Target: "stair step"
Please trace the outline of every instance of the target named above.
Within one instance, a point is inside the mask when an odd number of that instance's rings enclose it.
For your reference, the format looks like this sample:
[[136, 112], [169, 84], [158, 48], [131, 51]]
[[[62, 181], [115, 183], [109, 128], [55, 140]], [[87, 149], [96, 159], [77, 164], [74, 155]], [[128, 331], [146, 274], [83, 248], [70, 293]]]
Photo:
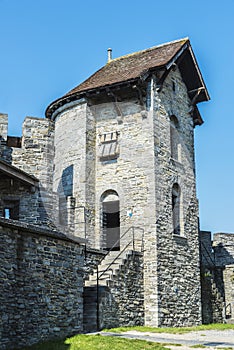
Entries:
[[[85, 280], [84, 295], [83, 293], [84, 299], [83, 321], [84, 325], [84, 332], [90, 332], [97, 331], [97, 294], [97, 270], [94, 270], [87, 280]], [[116, 282], [112, 279], [120, 272], [121, 267], [132, 253], [132, 251], [126, 251], [121, 253], [121, 255], [119, 251], [111, 251], [103, 260], [98, 266], [98, 270], [100, 278], [98, 282], [99, 290], [100, 293], [105, 292], [107, 287], [112, 285]]]

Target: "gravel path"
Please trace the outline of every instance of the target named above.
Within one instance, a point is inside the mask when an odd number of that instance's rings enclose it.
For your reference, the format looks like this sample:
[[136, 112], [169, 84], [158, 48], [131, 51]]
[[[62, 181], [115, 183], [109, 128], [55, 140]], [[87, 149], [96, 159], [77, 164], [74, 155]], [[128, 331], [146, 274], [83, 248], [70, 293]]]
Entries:
[[[182, 334], [156, 333], [145, 332], [131, 331], [121, 333], [103, 332], [99, 333], [104, 336], [115, 336], [127, 338], [138, 339], [161, 343], [169, 343], [171, 344], [166, 346], [171, 349], [181, 350], [185, 350], [189, 349], [191, 350], [191, 346], [197, 345], [201, 345], [206, 346], [206, 349], [211, 349], [224, 348], [226, 347], [234, 349], [234, 330], [217, 331], [215, 330], [210, 330], [206, 331], [193, 332]], [[181, 344], [180, 347], [171, 345], [173, 344]]]

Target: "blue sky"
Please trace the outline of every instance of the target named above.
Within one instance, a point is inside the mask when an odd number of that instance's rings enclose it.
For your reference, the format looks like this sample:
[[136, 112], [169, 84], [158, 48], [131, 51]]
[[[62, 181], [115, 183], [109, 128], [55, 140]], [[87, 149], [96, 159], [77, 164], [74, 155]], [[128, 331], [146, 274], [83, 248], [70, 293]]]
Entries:
[[1, 16], [0, 35], [1, 50], [0, 55], [0, 112], [9, 114], [9, 135], [21, 135], [21, 125], [25, 116], [44, 117], [44, 112], [49, 103], [64, 94], [106, 63], [108, 46], [113, 49], [113, 57], [116, 57], [180, 38], [189, 37], [212, 100], [198, 105], [205, 122], [201, 127], [197, 127], [195, 132], [196, 140], [197, 190], [200, 203], [200, 212], [201, 228], [215, 232], [234, 232], [234, 164], [233, 160], [234, 142], [233, 134], [234, 126], [234, 113], [232, 109], [234, 73], [233, 65], [234, 59], [234, 0], [213, 1], [209, 0], [188, 1], [128, 0], [109, 1], [49, 0], [34, 1], [30, 0], [0, 0], [0, 12]]

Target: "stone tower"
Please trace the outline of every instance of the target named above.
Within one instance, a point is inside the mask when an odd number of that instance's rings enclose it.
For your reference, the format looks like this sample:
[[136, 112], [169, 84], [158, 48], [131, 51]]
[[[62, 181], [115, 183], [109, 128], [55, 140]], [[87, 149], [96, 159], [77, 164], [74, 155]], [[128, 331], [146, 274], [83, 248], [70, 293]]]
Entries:
[[53, 187], [59, 198], [59, 209], [57, 225], [74, 234], [88, 239], [88, 246], [99, 249], [122, 249], [129, 240], [134, 240], [134, 244], [144, 244], [144, 288], [145, 324], [152, 326], [177, 326], [197, 324], [201, 323], [201, 298], [199, 269], [198, 216], [194, 154], [194, 127], [203, 122], [196, 104], [210, 99], [188, 39], [182, 39], [115, 59], [110, 59], [106, 65], [81, 84], [62, 97], [50, 104], [46, 111], [46, 117], [55, 123], [54, 143], [55, 149]]

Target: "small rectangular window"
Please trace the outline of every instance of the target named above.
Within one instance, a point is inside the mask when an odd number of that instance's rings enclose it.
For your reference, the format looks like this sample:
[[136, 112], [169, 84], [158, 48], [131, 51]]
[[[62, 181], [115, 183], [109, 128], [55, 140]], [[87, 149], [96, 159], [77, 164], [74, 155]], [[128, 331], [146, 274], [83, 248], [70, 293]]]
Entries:
[[20, 220], [19, 219], [19, 201], [17, 200], [13, 200], [11, 201], [5, 201], [4, 204], [3, 214], [6, 219]]
[[4, 208], [4, 216], [6, 219], [10, 219], [10, 215], [11, 217], [10, 212], [10, 208]]
[[115, 159], [117, 158], [119, 154], [118, 139], [118, 132], [112, 132], [108, 133], [100, 135], [99, 154], [99, 156], [101, 160], [110, 160]]

